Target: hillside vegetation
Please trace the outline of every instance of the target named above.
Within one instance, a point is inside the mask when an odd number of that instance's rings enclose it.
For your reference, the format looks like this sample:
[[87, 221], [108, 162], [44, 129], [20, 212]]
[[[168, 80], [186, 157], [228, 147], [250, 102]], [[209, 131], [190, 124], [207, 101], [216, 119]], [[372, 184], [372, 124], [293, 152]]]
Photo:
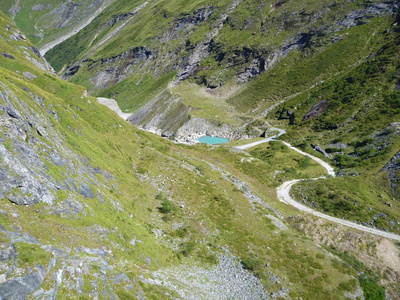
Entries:
[[[278, 166], [256, 161], [250, 164], [241, 162], [248, 155], [223, 148], [179, 146], [135, 128], [85, 94], [85, 88], [60, 80], [48, 71], [38, 69], [32, 61], [41, 59], [29, 42], [22, 39], [4, 41], [11, 34], [17, 36], [18, 30], [10, 20], [1, 14], [1, 47], [6, 55], [0, 55], [1, 99], [1, 125], [0, 141], [2, 186], [0, 191], [1, 211], [1, 245], [5, 260], [1, 262], [6, 281], [0, 285], [0, 294], [5, 297], [12, 294], [22, 298], [33, 295], [41, 299], [51, 296], [59, 298], [128, 297], [170, 298], [192, 294], [205, 296], [203, 288], [211, 281], [206, 298], [221, 297], [265, 297], [270, 293], [292, 298], [312, 299], [316, 294], [325, 299], [338, 299], [346, 293], [359, 293], [358, 274], [351, 265], [334, 256], [291, 228], [277, 210], [289, 210], [274, 201], [274, 188], [281, 179], [270, 176]], [[191, 270], [190, 276], [198, 282], [206, 281], [199, 287], [185, 283], [184, 270]], [[316, 166], [302, 163], [304, 174], [324, 173]], [[224, 272], [237, 272], [235, 281], [225, 283]], [[296, 161], [299, 157], [286, 150], [281, 154]], [[237, 290], [221, 292], [221, 288], [230, 286]], [[272, 206], [265, 206], [253, 199], [261, 199]], [[285, 178], [293, 176], [289, 170]]]
[[[39, 47], [64, 33], [48, 27], [40, 40], [33, 29], [40, 20], [50, 24], [51, 9], [72, 5], [84, 20], [106, 1], [84, 1], [80, 4], [43, 2], [46, 7], [35, 11], [38, 1], [20, 1], [21, 10], [10, 10], [17, 5], [0, 2], [1, 9], [14, 17], [14, 21], [0, 11], [0, 272], [4, 279], [0, 284], [0, 298], [112, 299], [224, 299], [228, 298], [245, 299], [385, 299], [385, 292], [394, 299], [400, 297], [399, 247], [390, 241], [315, 218], [277, 200], [276, 188], [286, 180], [305, 179], [291, 190], [297, 200], [329, 214], [396, 233], [400, 233], [399, 176], [399, 37], [397, 3], [376, 1], [204, 1], [200, 0], [118, 1], [107, 7], [86, 27], [47, 53], [45, 60], [30, 39]], [[339, 177], [316, 181], [306, 181], [327, 174], [320, 165], [278, 142], [263, 144], [246, 152], [233, 148], [234, 142], [225, 146], [189, 145], [177, 144], [133, 126], [97, 102], [96, 96], [114, 97], [123, 111], [135, 114], [127, 121], [163, 134], [171, 139], [210, 132], [230, 137], [256, 137], [271, 125], [288, 130], [282, 139], [335, 165]]]
[[[137, 111], [169, 86], [189, 81], [201, 87], [211, 99], [205, 104], [203, 98], [193, 102], [191, 93], [197, 95], [195, 86], [188, 88], [193, 92], [186, 95], [170, 90], [171, 96], [164, 101], [172, 101], [178, 97], [183, 97], [185, 103], [197, 110], [208, 110], [202, 117], [232, 124], [236, 130], [239, 125], [261, 116], [266, 109], [289, 96], [301, 92], [322, 81], [326, 81], [364, 60], [381, 48], [384, 31], [390, 30], [396, 11], [395, 3], [363, 1], [350, 2], [314, 1], [279, 1], [274, 3], [270, 1], [221, 1], [215, 2], [166, 0], [154, 2], [128, 2], [120, 1], [106, 10], [81, 32], [53, 49], [46, 57], [57, 71], [61, 71], [65, 78], [84, 85], [94, 93], [116, 98], [123, 110]], [[223, 113], [228, 110], [235, 120], [225, 119]]]
[[[130, 122], [151, 131], [186, 141], [208, 133], [233, 139], [259, 135], [272, 124], [287, 129], [286, 140], [307, 151], [317, 153], [314, 149], [319, 149], [340, 171], [340, 175], [362, 176], [356, 180], [364, 182], [363, 189], [380, 190], [365, 197], [370, 206], [363, 207], [377, 212], [369, 217], [360, 217], [360, 222], [375, 224], [371, 218], [380, 213], [387, 214], [388, 210], [399, 213], [398, 165], [399, 133], [399, 21], [398, 2], [364, 1], [319, 1], [223, 1], [213, 2], [164, 0], [166, 1], [131, 3], [119, 2], [106, 10], [81, 32], [50, 51], [46, 57], [65, 79], [85, 85], [92, 94], [115, 98], [124, 112], [135, 112]], [[348, 196], [344, 208], [358, 201], [354, 191], [332, 179], [333, 190], [346, 188]], [[398, 217], [393, 216], [380, 223], [380, 228], [397, 230]], [[340, 213], [321, 204], [320, 209], [352, 220], [350, 209]], [[363, 176], [378, 179], [365, 181]]]

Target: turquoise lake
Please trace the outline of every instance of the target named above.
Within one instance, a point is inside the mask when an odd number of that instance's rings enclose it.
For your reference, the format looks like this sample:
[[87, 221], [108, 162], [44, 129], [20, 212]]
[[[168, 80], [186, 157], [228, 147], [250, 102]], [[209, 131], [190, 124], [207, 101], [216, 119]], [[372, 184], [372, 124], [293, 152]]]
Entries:
[[231, 140], [224, 138], [208, 136], [203, 136], [197, 139], [201, 143], [205, 143], [211, 145], [217, 144], [221, 144], [229, 142]]

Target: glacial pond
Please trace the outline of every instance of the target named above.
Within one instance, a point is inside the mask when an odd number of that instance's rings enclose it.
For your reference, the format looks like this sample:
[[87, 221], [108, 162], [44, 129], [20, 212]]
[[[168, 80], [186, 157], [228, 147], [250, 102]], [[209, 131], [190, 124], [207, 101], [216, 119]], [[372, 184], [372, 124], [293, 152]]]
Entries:
[[229, 139], [217, 137], [209, 136], [203, 136], [197, 139], [201, 143], [205, 143], [211, 145], [217, 144], [221, 144], [226, 143], [230, 141]]

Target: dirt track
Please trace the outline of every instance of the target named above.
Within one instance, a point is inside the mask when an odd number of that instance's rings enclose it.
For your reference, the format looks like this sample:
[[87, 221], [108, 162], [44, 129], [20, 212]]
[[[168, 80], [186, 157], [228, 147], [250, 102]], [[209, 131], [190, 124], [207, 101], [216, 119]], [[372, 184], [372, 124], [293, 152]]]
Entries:
[[[277, 196], [280, 201], [288, 204], [302, 211], [309, 213], [313, 215], [345, 226], [357, 229], [362, 231], [398, 241], [400, 241], [400, 235], [376, 229], [361, 225], [342, 219], [337, 218], [317, 211], [309, 207], [298, 202], [292, 198], [290, 194], [290, 190], [292, 186], [301, 181], [299, 178], [295, 180], [287, 181], [277, 188]], [[329, 175], [334, 177], [335, 175], [334, 169], [327, 163], [320, 159], [298, 149], [286, 142], [282, 141], [285, 145], [294, 150], [304, 155], [309, 157], [318, 163], [326, 169], [328, 174]], [[256, 142], [251, 143], [246, 145], [237, 146], [236, 148], [244, 150], [244, 149], [248, 149], [257, 145], [274, 140], [285, 132], [284, 130], [276, 128], [271, 128], [270, 131], [279, 131], [279, 134], [269, 138]], [[319, 180], [324, 178], [315, 178], [312, 180]]]

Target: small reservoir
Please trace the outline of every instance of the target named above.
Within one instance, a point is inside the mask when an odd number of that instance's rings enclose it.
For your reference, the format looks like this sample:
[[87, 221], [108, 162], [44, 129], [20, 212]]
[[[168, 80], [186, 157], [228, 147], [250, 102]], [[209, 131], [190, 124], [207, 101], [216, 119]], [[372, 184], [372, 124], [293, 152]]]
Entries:
[[209, 136], [203, 136], [197, 139], [200, 143], [204, 143], [209, 145], [220, 144], [227, 143], [231, 140], [224, 138]]

